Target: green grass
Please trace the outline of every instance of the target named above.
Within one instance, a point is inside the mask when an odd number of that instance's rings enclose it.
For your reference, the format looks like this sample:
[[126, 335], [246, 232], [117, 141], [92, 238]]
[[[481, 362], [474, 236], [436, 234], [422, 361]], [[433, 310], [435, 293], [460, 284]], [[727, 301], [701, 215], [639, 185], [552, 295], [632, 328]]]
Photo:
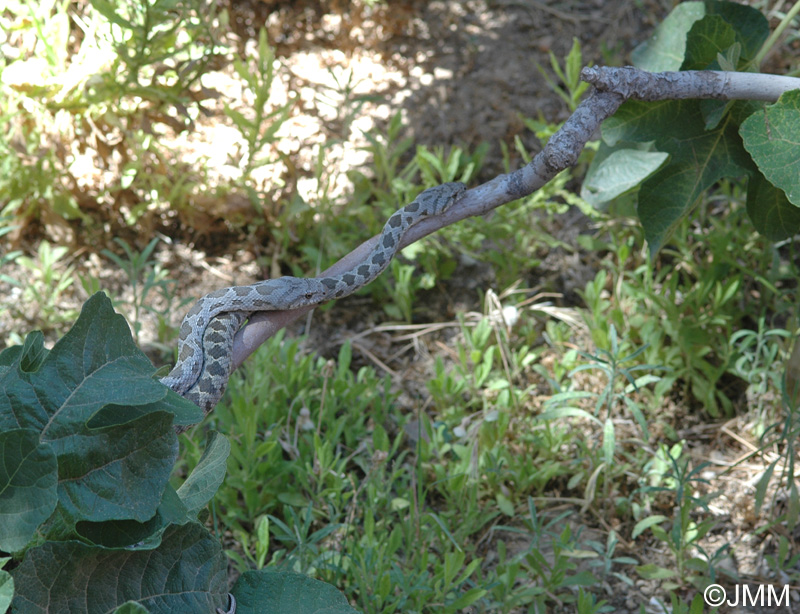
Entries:
[[[780, 355], [779, 332], [746, 328], [775, 296], [745, 306], [741, 292], [751, 282], [742, 271], [762, 266], [760, 252], [732, 254], [725, 246], [758, 240], [735, 211], [671, 248], [673, 260], [697, 264], [653, 271], [645, 257], [631, 248], [639, 232], [623, 225], [605, 225], [606, 265], [585, 289], [583, 315], [592, 333], [591, 339], [561, 321], [542, 322], [542, 313], [523, 309], [520, 321], [510, 330], [491, 318], [461, 320], [450, 353], [437, 356], [427, 384], [431, 404], [424, 408], [400, 406], [391, 382], [365, 367], [353, 372], [347, 344], [333, 363], [301, 353], [298, 340], [272, 339], [232, 383], [228, 401], [216, 409], [211, 425], [233, 438], [228, 477], [215, 500], [214, 523], [234, 537], [233, 557], [239, 570], [266, 564], [289, 567], [335, 584], [364, 612], [458, 612], [470, 604], [475, 612], [543, 612], [570, 605], [582, 612], [613, 611], [592, 588], [602, 578], [628, 584], [640, 578], [658, 579], [666, 599], [720, 579], [720, 564], [730, 549], [709, 550], [702, 540], [718, 528], [707, 513], [713, 489], [705, 483], [706, 495], [695, 494], [704, 467], [683, 452], [684, 444], [675, 437], [679, 416], [664, 415], [656, 399], [679, 392], [706, 391], [694, 399], [709, 420], [720, 411], [747, 411], [747, 407], [726, 403], [720, 380], [733, 377], [763, 395], [780, 383], [766, 367]], [[620, 552], [621, 543], [662, 544], [667, 555], [657, 565], [632, 552]], [[619, 526], [602, 541], [582, 536], [594, 524], [593, 513]], [[188, 465], [199, 459], [202, 428], [186, 439]], [[785, 569], [792, 555], [787, 544], [771, 561]], [[699, 253], [719, 266], [699, 267]], [[680, 294], [684, 302], [670, 306], [665, 297]], [[695, 351], [697, 331], [708, 331]], [[684, 361], [691, 350], [697, 359]]]
[[[621, 204], [607, 214], [592, 212], [593, 228], [569, 246], [552, 236], [553, 220], [569, 206], [586, 206], [572, 192], [573, 175], [565, 171], [544, 189], [481, 220], [461, 223], [409, 248], [377, 282], [361, 292], [374, 300], [365, 307], [396, 321], [413, 322], [429, 311], [428, 291], [464, 274], [458, 263], [463, 255], [490, 266], [498, 288], [512, 288], [538, 276], [537, 266], [549, 250], [562, 249], [592, 263], [597, 273], [580, 291], [579, 324], [556, 319], [515, 292], [483, 296], [483, 318], [458, 313], [448, 336], [418, 340], [432, 352], [429, 372], [420, 371], [413, 398], [371, 367], [355, 368], [350, 344], [343, 345], [335, 359], [322, 359], [282, 332], [257, 352], [231, 381], [228, 395], [206, 423], [182, 437], [184, 473], [199, 461], [209, 427], [231, 440], [228, 475], [210, 507], [209, 517], [237, 571], [272, 566], [299, 571], [334, 584], [364, 613], [614, 611], [596, 587], [601, 580], [628, 585], [643, 578], [657, 580], [662, 600], [685, 612], [696, 590], [720, 578], [731, 550], [709, 548], [705, 539], [719, 530], [709, 512], [716, 490], [681, 432], [688, 424], [710, 424], [736, 416], [748, 418], [750, 435], [760, 447], [749, 460], [762, 463], [765, 472], [755, 487], [756, 512], [777, 498], [776, 483], [787, 493], [787, 511], [757, 526], [762, 533], [779, 523], [776, 551], [767, 555], [768, 566], [797, 583], [797, 551], [780, 531], [797, 525], [800, 498], [793, 478], [799, 419], [782, 377], [796, 323], [797, 259], [791, 242], [775, 245], [756, 235], [743, 212], [742, 186], [725, 181], [699, 205], [699, 216], [683, 223], [655, 262], [642, 252], [642, 233]], [[413, 150], [398, 113], [385, 131], [366, 134], [371, 171], [352, 170], [347, 178], [331, 176], [324, 161], [333, 143], [320, 145], [313, 173], [320, 189], [313, 204], [293, 195], [264, 204], [266, 194], [245, 190], [260, 217], [239, 229], [253, 239], [269, 227], [273, 261], [302, 276], [319, 269], [380, 229], [388, 215], [427, 186], [450, 180], [479, 181], [488, 147]], [[59, 306], [79, 270], [66, 256], [66, 248], [42, 241], [35, 258], [16, 251], [0, 254], [0, 262], [21, 264], [29, 279], [0, 278], [19, 285], [34, 326], [55, 330], [75, 315]], [[174, 282], [154, 259], [156, 239], [140, 251], [121, 240], [107, 257], [125, 272], [134, 291], [128, 308], [136, 333], [145, 311], [155, 314], [162, 348], [171, 337], [168, 315], [178, 309]], [[47, 151], [36, 174], [0, 144], [0, 166], [9, 171], [0, 182], [13, 197], [0, 226], [2, 236], [48, 207], [68, 218], [77, 205], [54, 187], [58, 161]], [[255, 152], [266, 152], [287, 111], [267, 106], [273, 71], [271, 51], [263, 43], [253, 64], [237, 63], [237, 72], [260, 96], [254, 118], [228, 113]], [[132, 188], [149, 194], [133, 217], [156, 215], [158, 200], [179, 211], [187, 185], [145, 184]], [[327, 94], [348, 127], [364, 103], [348, 79]], [[22, 141], [31, 153], [48, 128], [50, 95], [43, 92], [30, 142]], [[497, 304], [518, 309], [519, 320], [508, 327], [497, 318]], [[575, 104], [575, 50], [565, 73], [571, 86], [561, 94]], [[525, 119], [525, 124], [545, 141], [557, 127]], [[137, 135], [125, 134], [130, 150], [155, 155]], [[518, 140], [504, 147], [506, 156], [531, 157]], [[353, 189], [334, 198], [329, 187], [348, 180]], [[246, 173], [277, 160], [252, 157]], [[81, 277], [87, 291], [98, 289], [99, 279]], [[144, 161], [128, 176], [147, 177]], [[663, 552], [656, 564], [641, 552]], [[166, 199], [168, 188], [182, 193]]]

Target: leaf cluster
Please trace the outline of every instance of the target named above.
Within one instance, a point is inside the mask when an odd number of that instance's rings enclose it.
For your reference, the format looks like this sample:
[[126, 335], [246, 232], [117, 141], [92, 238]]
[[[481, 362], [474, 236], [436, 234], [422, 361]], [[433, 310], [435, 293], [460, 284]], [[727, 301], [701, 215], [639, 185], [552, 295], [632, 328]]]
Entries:
[[[0, 508], [4, 520], [0, 534], [0, 549], [13, 555], [3, 560], [10, 571], [1, 571], [5, 596], [12, 594], [11, 612], [71, 611], [73, 603], [85, 603], [86, 612], [130, 611], [143, 612], [210, 611], [228, 607], [227, 560], [219, 543], [202, 524], [203, 510], [224, 479], [231, 444], [217, 433], [210, 433], [201, 460], [177, 489], [169, 482], [179, 451], [174, 425], [195, 423], [203, 417], [200, 410], [153, 378], [154, 368], [134, 344], [124, 318], [114, 313], [109, 300], [101, 293], [89, 298], [73, 328], [48, 351], [39, 332], [29, 334], [23, 346], [8, 347], [0, 356]], [[255, 572], [240, 579], [241, 587], [233, 591], [246, 605], [238, 613], [266, 604], [276, 612], [306, 612], [316, 603], [338, 603], [337, 612], [351, 611], [341, 595], [331, 597], [332, 587], [319, 587], [307, 578]], [[292, 597], [266, 593], [274, 585], [284, 585]], [[299, 597], [295, 591], [311, 582], [313, 589]]]
[[[795, 138], [800, 128], [800, 91], [786, 93], [772, 106], [758, 101], [670, 100], [656, 102], [628, 101], [603, 126], [603, 141], [588, 172], [581, 195], [598, 207], [636, 187], [637, 212], [653, 255], [665, 244], [680, 222], [692, 213], [703, 194], [724, 178], [747, 179], [747, 214], [757, 230], [775, 242], [800, 232], [800, 174], [796, 161], [800, 159]], [[767, 20], [758, 10], [734, 2], [710, 1], [681, 3], [634, 53], [634, 65], [647, 71], [700, 70], [756, 71], [770, 33]]]

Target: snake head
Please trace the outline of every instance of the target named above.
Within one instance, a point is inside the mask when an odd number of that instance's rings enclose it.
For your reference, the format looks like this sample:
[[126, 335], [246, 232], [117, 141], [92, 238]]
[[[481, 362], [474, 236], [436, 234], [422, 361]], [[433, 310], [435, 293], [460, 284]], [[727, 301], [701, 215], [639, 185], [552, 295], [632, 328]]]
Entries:
[[281, 282], [280, 286], [276, 286], [276, 294], [275, 298], [279, 300], [281, 304], [286, 305], [285, 309], [292, 309], [305, 306], [313, 305], [327, 300], [327, 293], [325, 287], [316, 279], [288, 277], [283, 277], [274, 281]]

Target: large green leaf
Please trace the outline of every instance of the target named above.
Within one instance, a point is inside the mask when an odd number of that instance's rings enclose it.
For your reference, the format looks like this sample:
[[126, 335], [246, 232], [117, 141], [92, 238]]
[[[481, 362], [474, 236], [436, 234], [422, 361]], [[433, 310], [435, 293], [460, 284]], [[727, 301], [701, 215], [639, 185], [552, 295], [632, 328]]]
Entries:
[[20, 550], [31, 540], [38, 526], [51, 515], [56, 506], [57, 462], [54, 454], [48, 445], [39, 445], [37, 432], [30, 429], [16, 429], [0, 433], [0, 457], [3, 461], [0, 465], [0, 543], [0, 549], [9, 552]]
[[63, 437], [52, 445], [58, 457], [59, 487], [59, 502], [70, 517], [94, 522], [115, 519], [131, 519], [142, 522], [152, 518], [160, 502], [178, 453], [177, 438], [172, 427], [172, 413], [156, 412], [124, 425], [93, 431], [85, 428], [72, 435]]
[[693, 23], [706, 14], [705, 8], [702, 2], [683, 2], [676, 7], [657, 27], [651, 36], [632, 52], [633, 63], [636, 67], [652, 72], [678, 70], [683, 62], [686, 43], [686, 36]]
[[800, 208], [800, 91], [794, 90], [783, 94], [775, 104], [767, 105], [762, 113], [754, 113], [742, 123], [740, 131], [745, 147], [764, 176], [774, 185], [781, 189], [789, 201]]
[[603, 138], [612, 145], [619, 141], [654, 142], [656, 150], [669, 154], [669, 162], [644, 181], [638, 195], [638, 212], [651, 252], [655, 253], [682, 219], [690, 213], [700, 195], [722, 177], [741, 176], [753, 166], [743, 147], [735, 125], [730, 114], [713, 130], [706, 130], [704, 117], [698, 101], [685, 100], [650, 103], [630, 101], [621, 106], [617, 113], [603, 124]]
[[346, 598], [332, 586], [322, 582], [297, 573], [261, 570], [246, 572], [239, 578], [232, 592], [237, 600], [236, 614], [355, 614], [356, 610], [350, 607]]
[[137, 547], [149, 549], [157, 548], [161, 542], [161, 533], [172, 524], [183, 524], [197, 520], [197, 510], [189, 511], [183, 503], [174, 489], [168, 484], [165, 490], [155, 516], [144, 522], [139, 522], [132, 520], [112, 520], [101, 522], [80, 521], [76, 525], [74, 530], [77, 534], [95, 544], [110, 548], [117, 548], [137, 544]]
[[598, 208], [641, 184], [643, 180], [654, 173], [668, 158], [667, 153], [651, 151], [651, 144], [635, 143], [617, 143], [615, 147], [609, 147], [605, 142], [601, 142], [600, 147], [583, 181], [581, 192], [581, 197], [593, 206]]
[[717, 55], [723, 53], [736, 42], [736, 36], [733, 27], [721, 17], [714, 15], [707, 15], [693, 24], [687, 37], [685, 57], [680, 70], [695, 70], [720, 69], [717, 59]]
[[[79, 521], [99, 522], [124, 519], [145, 522], [155, 515], [177, 454], [177, 439], [173, 430], [173, 409], [182, 415], [181, 420], [198, 420], [203, 412], [152, 378], [155, 369], [133, 343], [126, 321], [114, 312], [107, 297], [99, 293], [87, 301], [76, 324], [49, 352], [43, 348], [41, 333], [29, 334], [24, 346], [7, 349], [0, 356], [0, 431], [28, 433], [28, 450], [35, 443], [36, 454], [29, 456], [31, 467], [23, 465], [20, 476], [26, 476], [40, 484], [57, 479], [58, 519], [50, 525], [63, 537], [72, 523]], [[16, 481], [5, 485], [0, 510], [17, 512], [32, 507], [40, 510], [53, 509], [52, 491]], [[19, 444], [0, 448], [0, 461], [9, 468], [19, 462]], [[29, 526], [21, 534], [17, 525], [13, 530], [17, 540], [31, 531]], [[40, 514], [33, 514], [25, 522], [39, 521]], [[43, 464], [48, 455], [57, 463]], [[44, 466], [52, 474], [42, 475]]]
[[754, 58], [770, 34], [769, 22], [759, 10], [745, 4], [715, 0], [709, 0], [704, 3], [707, 15], [720, 17], [733, 26], [737, 42], [741, 43], [741, 56], [743, 61], [748, 62]]
[[758, 231], [772, 241], [778, 241], [786, 239], [800, 232], [800, 209], [788, 200], [783, 190], [774, 186], [760, 174], [754, 173], [751, 177], [748, 184], [746, 205], [748, 214], [753, 224]]
[[199, 462], [190, 475], [177, 491], [178, 496], [189, 511], [196, 513], [211, 500], [222, 483], [226, 473], [227, 461], [231, 448], [229, 441], [223, 436], [216, 432], [212, 432], [207, 435], [206, 448]]
[[89, 614], [105, 614], [130, 601], [138, 602], [153, 614], [183, 612], [214, 612], [217, 607], [228, 609], [227, 562], [219, 543], [198, 523], [191, 524], [173, 527], [165, 532], [161, 545], [156, 550], [108, 550], [73, 542], [50, 542], [27, 551], [21, 565], [11, 572], [16, 586], [16, 595], [12, 603], [12, 613], [35, 614], [50, 612], [85, 612]]
[[[711, 100], [683, 100], [648, 103], [629, 100], [603, 125], [603, 139], [608, 148], [605, 158], [593, 163], [589, 173], [591, 177], [600, 176], [599, 167], [616, 152], [630, 149], [630, 143], [651, 144], [653, 151], [669, 155], [667, 162], [643, 181], [638, 192], [638, 213], [652, 254], [658, 250], [680, 221], [689, 215], [702, 193], [723, 178], [757, 174], [757, 170], [743, 146], [738, 127], [745, 118], [759, 108], [759, 104]], [[757, 10], [730, 2], [684, 2], [676, 7], [651, 38], [634, 53], [635, 65], [646, 70], [701, 70], [725, 68], [750, 69], [749, 64], [769, 34], [768, 22]], [[776, 199], [770, 199], [770, 212], [754, 222], [761, 229], [769, 227], [774, 237], [778, 229], [770, 220], [783, 222], [782, 233], [791, 227], [791, 213], [776, 208]], [[613, 181], [606, 178], [600, 194], [613, 194]], [[630, 181], [616, 181], [630, 188]], [[748, 212], [753, 208], [749, 198]]]
[[11, 574], [1, 569], [9, 559], [8, 557], [0, 557], [0, 612], [5, 613], [8, 609], [14, 596], [14, 583]]
[[[688, 69], [684, 64], [688, 44], [689, 49], [706, 48], [699, 39], [687, 41], [688, 35], [695, 23], [707, 16], [716, 16], [733, 26], [735, 39], [741, 46], [741, 56], [744, 61], [751, 61], [769, 34], [769, 25], [766, 19], [759, 11], [748, 6], [732, 2], [707, 1], [709, 2], [683, 2], [676, 7], [655, 30], [651, 37], [636, 48], [632, 54], [633, 63], [636, 67], [652, 72], [677, 70], [682, 67]], [[704, 34], [709, 31], [704, 29]]]

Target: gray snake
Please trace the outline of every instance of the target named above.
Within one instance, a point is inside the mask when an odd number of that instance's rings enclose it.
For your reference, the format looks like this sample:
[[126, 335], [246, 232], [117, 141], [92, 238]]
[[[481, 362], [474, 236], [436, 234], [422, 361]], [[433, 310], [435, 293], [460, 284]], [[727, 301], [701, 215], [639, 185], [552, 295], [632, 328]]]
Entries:
[[246, 286], [234, 286], [211, 292], [199, 300], [185, 316], [180, 329], [178, 345], [178, 359], [174, 368], [160, 381], [201, 408], [206, 414], [211, 411], [224, 393], [232, 368], [232, 354], [234, 335], [251, 314], [262, 311], [290, 310], [315, 305], [350, 295], [372, 281], [388, 266], [398, 249], [403, 236], [413, 226], [423, 219], [441, 214], [460, 198], [467, 187], [461, 182], [450, 182], [424, 190], [411, 203], [395, 212], [387, 221], [376, 245], [365, 259], [340, 275], [317, 278], [280, 277]]

